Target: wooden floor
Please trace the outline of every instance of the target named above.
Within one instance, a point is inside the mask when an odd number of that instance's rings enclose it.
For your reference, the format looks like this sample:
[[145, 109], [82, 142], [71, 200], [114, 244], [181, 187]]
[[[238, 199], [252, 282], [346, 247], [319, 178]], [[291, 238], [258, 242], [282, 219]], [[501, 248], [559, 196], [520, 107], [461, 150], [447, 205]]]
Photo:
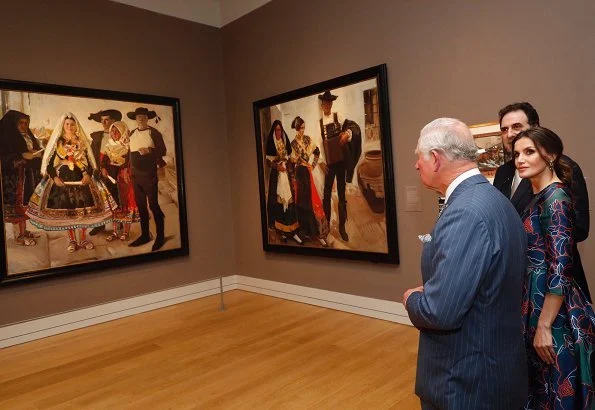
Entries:
[[226, 311], [219, 312], [219, 296], [205, 298], [0, 350], [0, 409], [120, 409], [124, 408], [165, 409], [420, 409], [419, 401], [413, 394], [418, 337], [418, 332], [414, 328], [384, 321], [252, 293], [235, 290], [225, 294]]

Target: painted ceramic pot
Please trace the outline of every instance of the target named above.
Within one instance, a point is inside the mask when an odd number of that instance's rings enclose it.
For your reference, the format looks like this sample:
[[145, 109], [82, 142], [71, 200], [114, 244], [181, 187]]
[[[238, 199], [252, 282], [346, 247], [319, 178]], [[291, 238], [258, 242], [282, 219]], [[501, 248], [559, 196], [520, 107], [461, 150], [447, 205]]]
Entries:
[[382, 152], [379, 150], [370, 150], [365, 153], [363, 162], [358, 167], [357, 173], [359, 186], [366, 200], [373, 212], [378, 213], [384, 213], [385, 209], [385, 204], [384, 181], [383, 171]]

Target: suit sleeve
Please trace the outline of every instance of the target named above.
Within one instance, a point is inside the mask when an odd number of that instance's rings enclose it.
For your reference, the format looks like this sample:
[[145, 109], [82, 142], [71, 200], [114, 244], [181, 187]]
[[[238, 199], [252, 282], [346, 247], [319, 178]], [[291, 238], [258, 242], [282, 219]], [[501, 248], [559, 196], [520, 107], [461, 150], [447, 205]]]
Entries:
[[589, 204], [588, 192], [586, 187], [586, 183], [581, 168], [574, 162], [571, 163], [572, 171], [572, 179], [573, 177], [572, 189], [574, 198], [575, 216], [575, 222], [574, 237], [577, 242], [581, 242], [588, 238], [590, 225]]
[[413, 292], [408, 299], [406, 307], [411, 321], [418, 328], [441, 330], [454, 330], [461, 327], [465, 316], [470, 309], [478, 292], [479, 288], [491, 265], [494, 248], [485, 223], [477, 216], [462, 208], [457, 208], [443, 214], [441, 218], [440, 229], [434, 232], [433, 244], [435, 251], [429, 266], [435, 272], [424, 284], [424, 292]]
[[153, 141], [155, 147], [154, 152], [155, 160], [159, 168], [163, 168], [166, 164], [162, 157], [166, 155], [166, 147], [163, 138], [162, 134], [157, 130], [151, 127], [151, 137]]
[[362, 147], [361, 130], [358, 124], [353, 121], [347, 119], [343, 122], [342, 131], [351, 130], [351, 141], [345, 146], [348, 147], [345, 154], [347, 167], [346, 174], [346, 181], [350, 183], [352, 182], [355, 168], [361, 155]]

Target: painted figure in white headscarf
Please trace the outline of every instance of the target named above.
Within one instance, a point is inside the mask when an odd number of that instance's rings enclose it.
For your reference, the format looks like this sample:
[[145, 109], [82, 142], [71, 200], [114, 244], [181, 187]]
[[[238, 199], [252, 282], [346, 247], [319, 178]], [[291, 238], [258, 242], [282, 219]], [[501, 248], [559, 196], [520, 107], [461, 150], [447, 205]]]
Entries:
[[[44, 153], [41, 168], [43, 179], [37, 186], [30, 200], [27, 212], [32, 224], [42, 229], [50, 231], [64, 230], [68, 232], [69, 243], [67, 247], [68, 252], [73, 252], [80, 248], [90, 250], [95, 247], [87, 235], [87, 229], [111, 223], [113, 212], [117, 206], [106, 187], [98, 178], [93, 176], [93, 171], [97, 166], [91, 151], [90, 141], [77, 119], [71, 112], [61, 116], [54, 129]], [[80, 229], [77, 243], [76, 229]]]
[[116, 182], [119, 207], [115, 210], [113, 218], [114, 224], [114, 231], [105, 239], [108, 241], [119, 239], [127, 242], [130, 238], [130, 228], [132, 223], [140, 221], [139, 213], [135, 198], [131, 177], [130, 160], [130, 134], [128, 126], [123, 121], [117, 121], [112, 124], [109, 129], [110, 138], [101, 154], [100, 166], [102, 176], [106, 179]]

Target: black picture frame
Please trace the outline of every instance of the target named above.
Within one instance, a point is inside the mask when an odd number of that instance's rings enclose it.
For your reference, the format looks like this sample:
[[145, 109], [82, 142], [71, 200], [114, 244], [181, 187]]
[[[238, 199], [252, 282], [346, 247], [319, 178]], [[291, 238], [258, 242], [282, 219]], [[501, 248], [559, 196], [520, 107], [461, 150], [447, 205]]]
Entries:
[[[180, 101], [176, 98], [134, 93], [4, 79], [0, 79], [0, 117], [3, 118], [8, 111], [19, 111], [29, 116], [28, 133], [41, 147], [46, 149], [52, 133], [61, 119], [64, 124], [66, 112], [73, 113], [77, 120], [77, 135], [86, 135], [87, 144], [84, 149], [88, 156], [96, 156], [89, 146], [95, 139], [91, 135], [103, 130], [100, 120], [103, 110], [113, 109], [121, 113], [121, 119], [131, 131], [135, 130], [137, 113], [148, 113], [151, 139], [155, 142], [159, 133], [166, 148], [165, 155], [159, 158], [152, 154], [158, 164], [158, 193], [160, 206], [165, 215], [164, 244], [160, 249], [152, 250], [156, 234], [153, 211], [149, 209], [151, 241], [138, 247], [128, 247], [139, 234], [138, 222], [118, 223], [122, 238], [117, 237], [108, 243], [108, 237], [113, 223], [108, 223], [105, 230], [90, 237], [91, 225], [85, 228], [86, 236], [94, 245], [92, 249], [85, 247], [81, 226], [74, 229], [77, 245], [71, 254], [65, 245], [69, 243], [68, 230], [62, 226], [59, 230], [46, 230], [32, 225], [29, 218], [25, 217], [26, 235], [21, 234], [22, 214], [15, 221], [12, 211], [9, 174], [18, 168], [19, 161], [9, 161], [13, 143], [7, 142], [7, 138], [14, 138], [14, 134], [0, 130], [0, 150], [3, 173], [0, 205], [3, 217], [3, 233], [0, 237], [0, 285], [4, 285], [65, 274], [73, 274], [102, 270], [182, 256], [189, 254], [182, 146]], [[114, 195], [124, 195], [119, 171], [114, 179], [116, 188]], [[97, 158], [93, 180], [107, 180], [99, 171], [102, 166]], [[133, 175], [127, 193], [133, 197]], [[34, 245], [23, 239], [30, 236], [36, 236]], [[16, 178], [17, 187], [26, 180]], [[126, 236], [125, 225], [130, 225], [130, 232]], [[40, 174], [33, 185], [37, 188]], [[82, 224], [90, 221], [85, 215]]]
[[[264, 252], [288, 253], [395, 264], [399, 261], [389, 102], [386, 63], [253, 102], [260, 199], [262, 239]], [[352, 169], [354, 179], [346, 184], [344, 201], [335, 176], [330, 196], [327, 175], [343, 173], [342, 168], [348, 177]], [[280, 148], [275, 142], [273, 127], [278, 119], [287, 136]], [[290, 127], [297, 115], [305, 122], [305, 135], [309, 136], [308, 142]], [[326, 117], [333, 125], [322, 124], [323, 112], [320, 103], [334, 98], [330, 116]], [[332, 173], [326, 175], [320, 163], [325, 163]], [[316, 154], [313, 145], [320, 151], [318, 162], [314, 161]], [[359, 138], [361, 153], [357, 160]], [[323, 133], [330, 137], [324, 143]], [[327, 156], [335, 163], [329, 166]], [[342, 142], [337, 134], [346, 136]], [[291, 154], [285, 145], [292, 147]], [[336, 119], [332, 112], [338, 112]]]

